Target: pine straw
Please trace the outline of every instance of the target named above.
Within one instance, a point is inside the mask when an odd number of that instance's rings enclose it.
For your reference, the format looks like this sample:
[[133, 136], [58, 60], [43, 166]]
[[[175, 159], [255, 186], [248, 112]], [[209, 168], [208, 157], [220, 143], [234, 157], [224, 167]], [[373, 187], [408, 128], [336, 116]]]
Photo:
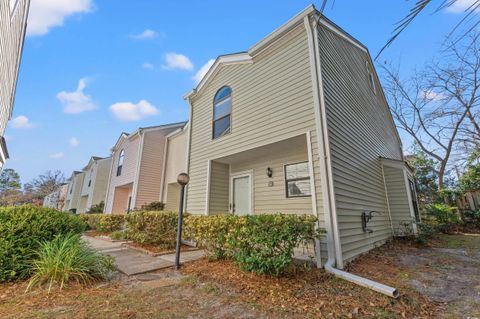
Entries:
[[267, 310], [277, 311], [279, 309], [283, 310], [287, 316], [317, 317], [376, 318], [432, 318], [439, 308], [425, 297], [410, 288], [401, 279], [405, 274], [403, 269], [394, 263], [394, 257], [384, 256], [385, 247], [360, 258], [349, 267], [355, 273], [397, 287], [402, 296], [396, 300], [337, 278], [321, 270], [298, 267], [289, 272], [288, 276], [281, 278], [266, 277], [240, 271], [232, 261], [222, 261], [210, 262], [205, 259], [186, 265], [184, 272], [198, 278], [203, 282], [210, 282], [216, 284], [218, 288], [227, 291], [232, 290], [242, 301], [261, 305]]

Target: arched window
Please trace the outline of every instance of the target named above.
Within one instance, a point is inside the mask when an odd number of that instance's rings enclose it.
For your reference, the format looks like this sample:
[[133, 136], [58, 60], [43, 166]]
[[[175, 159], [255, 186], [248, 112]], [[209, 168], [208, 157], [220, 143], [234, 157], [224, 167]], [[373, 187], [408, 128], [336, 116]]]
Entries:
[[119, 155], [117, 167], [117, 176], [120, 176], [122, 172], [122, 169], [124, 161], [124, 150], [122, 149]]
[[231, 87], [225, 86], [217, 91], [214, 99], [213, 120], [213, 139], [218, 138], [230, 132], [231, 120], [231, 110], [232, 106], [231, 97], [231, 91], [232, 93]]

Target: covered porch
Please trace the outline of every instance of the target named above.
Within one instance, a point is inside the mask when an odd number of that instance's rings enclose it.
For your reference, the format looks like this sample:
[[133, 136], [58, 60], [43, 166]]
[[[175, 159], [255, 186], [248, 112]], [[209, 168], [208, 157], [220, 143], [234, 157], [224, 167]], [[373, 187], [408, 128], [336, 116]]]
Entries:
[[316, 196], [313, 178], [312, 156], [309, 151], [306, 135], [301, 135], [295, 137], [216, 159], [210, 160], [209, 165], [206, 205], [206, 214], [216, 214], [233, 213], [239, 215], [251, 214], [274, 213], [312, 214]]
[[112, 214], [124, 214], [128, 212], [132, 207], [133, 182], [127, 184], [115, 187], [114, 194], [112, 209]]

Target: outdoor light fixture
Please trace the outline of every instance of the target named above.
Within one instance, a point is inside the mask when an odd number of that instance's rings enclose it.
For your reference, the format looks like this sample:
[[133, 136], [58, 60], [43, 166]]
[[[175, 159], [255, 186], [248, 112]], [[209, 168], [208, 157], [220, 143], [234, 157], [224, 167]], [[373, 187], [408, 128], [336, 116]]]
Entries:
[[266, 171], [267, 173], [267, 175], [270, 179], [273, 175], [273, 172], [271, 168], [269, 166]]
[[186, 186], [184, 185], [188, 184], [189, 180], [189, 175], [185, 173], [180, 173], [177, 178], [178, 185], [179, 183], [182, 186]]
[[189, 180], [189, 175], [185, 173], [180, 173], [177, 178], [177, 182], [181, 187], [181, 191], [179, 207], [178, 223], [177, 234], [176, 249], [175, 264], [177, 271], [180, 267], [180, 254], [181, 240], [183, 221], [184, 198], [185, 190], [185, 186], [188, 184]]

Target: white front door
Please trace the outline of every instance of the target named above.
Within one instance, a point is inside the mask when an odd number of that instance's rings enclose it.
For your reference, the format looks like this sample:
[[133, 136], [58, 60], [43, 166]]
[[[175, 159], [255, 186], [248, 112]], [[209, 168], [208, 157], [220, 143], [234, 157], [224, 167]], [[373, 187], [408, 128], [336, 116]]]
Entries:
[[244, 215], [251, 214], [251, 183], [250, 176], [243, 176], [239, 177], [234, 177], [232, 182], [233, 186], [233, 213], [236, 215]]

